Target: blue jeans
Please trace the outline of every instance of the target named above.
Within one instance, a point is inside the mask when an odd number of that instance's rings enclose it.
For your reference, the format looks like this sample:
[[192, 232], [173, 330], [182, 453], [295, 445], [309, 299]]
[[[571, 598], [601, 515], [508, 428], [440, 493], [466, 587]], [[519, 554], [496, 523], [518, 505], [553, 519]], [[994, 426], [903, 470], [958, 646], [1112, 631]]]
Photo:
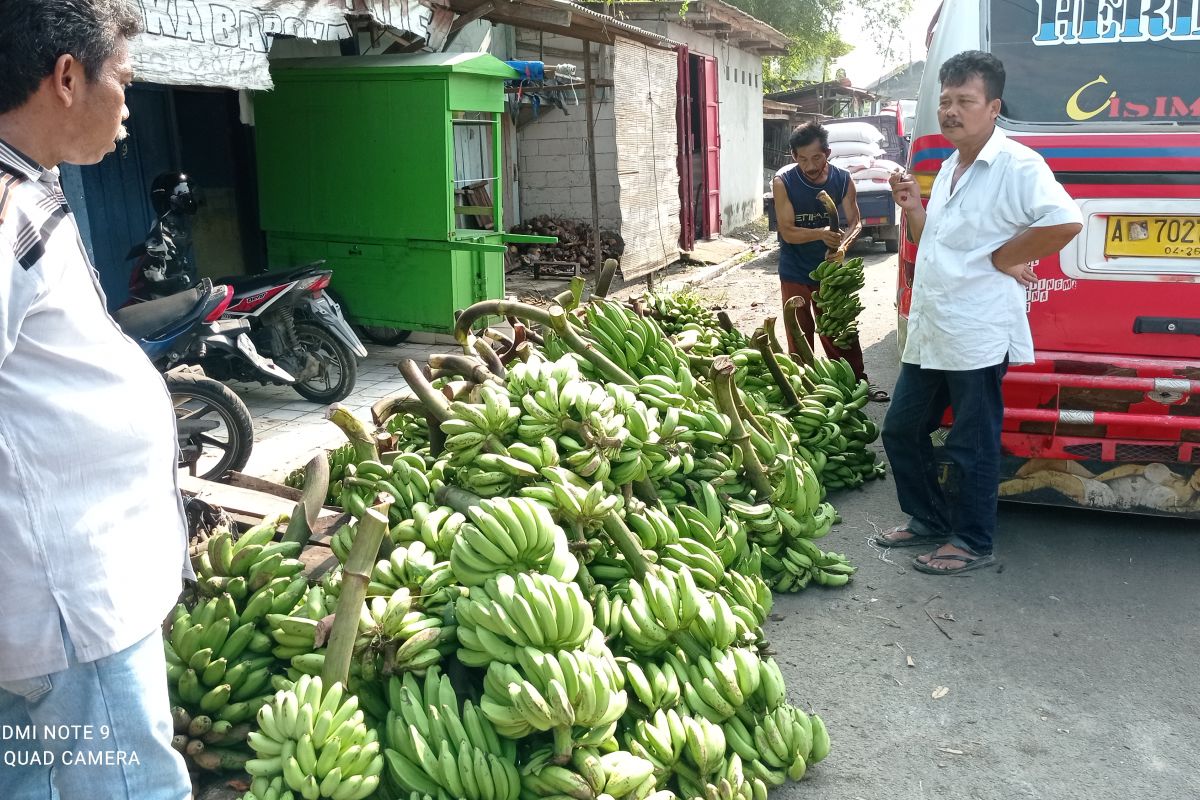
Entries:
[[180, 754], [171, 747], [172, 727], [161, 632], [157, 631], [125, 650], [93, 662], [79, 663], [64, 626], [69, 666], [66, 670], [45, 676], [16, 680], [0, 680], [0, 798], [7, 800], [183, 800], [191, 796], [191, 784]]
[[[1001, 382], [1007, 370], [1007, 360], [995, 366], [968, 371], [946, 371], [926, 369], [904, 362], [883, 426], [882, 439], [891, 466], [900, 507], [911, 518], [909, 529], [918, 534], [949, 537], [952, 544], [980, 555], [991, 553], [996, 529], [1003, 407]], [[947, 407], [953, 410], [954, 421], [943, 451], [952, 464], [944, 486], [938, 482], [938, 468], [929, 435], [938, 429]]]

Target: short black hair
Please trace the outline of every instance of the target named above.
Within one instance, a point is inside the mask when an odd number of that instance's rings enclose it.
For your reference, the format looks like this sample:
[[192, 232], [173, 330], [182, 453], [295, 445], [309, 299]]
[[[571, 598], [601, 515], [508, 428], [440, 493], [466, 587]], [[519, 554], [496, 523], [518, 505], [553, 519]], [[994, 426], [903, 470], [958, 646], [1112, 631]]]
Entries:
[[944, 87], [956, 87], [964, 85], [973, 76], [979, 76], [984, 84], [986, 99], [990, 101], [1002, 98], [1005, 82], [1005, 70], [1001, 61], [992, 54], [976, 50], [962, 52], [953, 56], [942, 64], [938, 76], [940, 84]]
[[0, 104], [0, 113], [6, 113], [23, 105], [34, 93], [42, 80], [52, 73], [59, 58], [67, 53], [73, 56], [82, 64], [87, 80], [96, 80], [104, 63], [116, 53], [119, 40], [131, 38], [139, 33], [142, 27], [140, 15], [129, 0], [0, 0]]
[[794, 129], [790, 135], [789, 140], [790, 147], [793, 152], [809, 145], [816, 141], [820, 142], [822, 149], [829, 149], [828, 130], [816, 121], [811, 121]]

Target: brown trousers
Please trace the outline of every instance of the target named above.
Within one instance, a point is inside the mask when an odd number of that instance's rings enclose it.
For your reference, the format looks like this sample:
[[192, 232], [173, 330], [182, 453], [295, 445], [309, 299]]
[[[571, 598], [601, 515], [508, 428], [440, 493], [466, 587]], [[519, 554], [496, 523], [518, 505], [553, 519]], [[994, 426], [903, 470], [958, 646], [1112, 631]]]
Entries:
[[[815, 329], [814, 313], [819, 318], [821, 311], [813, 301], [812, 294], [819, 287], [802, 283], [781, 280], [782, 302], [785, 303], [793, 297], [802, 297], [806, 302], [796, 310], [796, 316], [810, 348], [813, 348]], [[851, 366], [856, 377], [861, 380], [867, 379], [864, 367], [862, 350], [857, 336], [848, 348], [842, 349], [835, 346], [828, 336], [820, 336], [825, 353], [832, 359], [844, 358]], [[796, 353], [796, 344], [788, 332], [788, 352]]]

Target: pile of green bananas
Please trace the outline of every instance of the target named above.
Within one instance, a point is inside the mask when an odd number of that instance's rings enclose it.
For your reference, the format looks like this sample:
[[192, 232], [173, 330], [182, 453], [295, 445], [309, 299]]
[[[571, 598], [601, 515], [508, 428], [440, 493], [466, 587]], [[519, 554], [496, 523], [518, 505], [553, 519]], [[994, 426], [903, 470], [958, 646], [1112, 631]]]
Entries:
[[228, 593], [234, 600], [242, 603], [268, 585], [299, 576], [305, 566], [297, 558], [301, 549], [299, 544], [272, 541], [283, 518], [277, 517], [265, 520], [235, 539], [227, 528], [220, 528], [213, 532], [193, 563], [199, 594], [210, 597]]
[[[334, 505], [340, 503], [341, 491], [341, 482], [346, 476], [347, 467], [357, 464], [358, 458], [354, 444], [346, 443], [326, 453], [330, 472], [328, 493], [326, 499], [327, 504]], [[305, 476], [304, 469], [300, 468], [294, 470], [287, 475], [283, 483], [289, 487], [299, 489], [303, 488]], [[427, 440], [428, 436], [427, 429], [420, 435]]]
[[[181, 604], [173, 610], [170, 620], [170, 633], [164, 640], [169, 695], [174, 711], [177, 747], [191, 762], [208, 769], [236, 767], [238, 743], [245, 739], [245, 732], [238, 732], [238, 726], [253, 719], [258, 707], [270, 693], [272, 670], [276, 662], [271, 653], [271, 640], [258, 630], [255, 619], [243, 619], [232, 596], [224, 594], [199, 601], [191, 611]], [[229, 753], [218, 748], [231, 748]]]
[[815, 360], [794, 382], [803, 392], [801, 403], [788, 414], [798, 436], [801, 450], [820, 475], [825, 488], [832, 490], [857, 487], [866, 481], [884, 476], [886, 470], [869, 447], [879, 436], [878, 426], [862, 411], [868, 400], [869, 384], [856, 378], [849, 364], [844, 360]]
[[858, 336], [857, 318], [864, 308], [856, 293], [865, 285], [862, 258], [853, 258], [843, 262], [837, 261], [824, 261], [813, 271], [811, 277], [821, 284], [812, 297], [820, 312], [816, 319], [816, 329], [819, 334], [830, 338], [838, 348], [848, 347]]
[[340, 506], [357, 518], [362, 516], [367, 506], [376, 502], [375, 498], [383, 492], [393, 498], [389, 513], [394, 524], [410, 516], [413, 505], [427, 500], [432, 490], [424, 460], [421, 455], [414, 453], [401, 453], [388, 465], [372, 460], [366, 460], [346, 466], [338, 500]]
[[250, 733], [248, 739], [257, 757], [246, 762], [245, 769], [253, 778], [262, 780], [258, 789], [265, 794], [276, 777], [289, 789], [307, 800], [362, 800], [377, 791], [385, 765], [378, 734], [367, 726], [356, 696], [346, 692], [340, 682], [323, 689], [321, 678], [303, 675], [291, 689], [278, 691], [270, 702], [263, 704], [257, 714], [258, 730]]
[[401, 791], [433, 797], [449, 797], [467, 800], [515, 800], [520, 792], [520, 780], [515, 763], [517, 752], [515, 740], [501, 735], [485, 715], [469, 700], [461, 704], [450, 680], [434, 666], [419, 683], [411, 673], [402, 678], [394, 676], [387, 683], [386, 746], [384, 752], [388, 765], [388, 775]]

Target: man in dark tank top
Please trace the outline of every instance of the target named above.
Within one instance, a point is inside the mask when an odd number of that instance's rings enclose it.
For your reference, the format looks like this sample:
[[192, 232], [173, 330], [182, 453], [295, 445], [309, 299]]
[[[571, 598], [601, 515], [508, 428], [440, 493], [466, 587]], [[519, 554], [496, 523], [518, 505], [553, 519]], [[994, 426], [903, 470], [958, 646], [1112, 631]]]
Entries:
[[[798, 321], [811, 349], [814, 343], [815, 317], [821, 313], [812, 302], [812, 295], [819, 285], [810, 275], [825, 259], [827, 250], [836, 250], [841, 258], [861, 229], [861, 219], [854, 186], [848, 171], [829, 163], [830, 148], [826, 129], [815, 121], [797, 128], [790, 136], [789, 143], [795, 163], [787, 165], [778, 171], [772, 182], [780, 248], [780, 276], [783, 302], [798, 295], [807, 301], [797, 312]], [[830, 359], [845, 358], [859, 379], [866, 380], [861, 347], [857, 338], [845, 349], [836, 347], [828, 337], [821, 336], [822, 345]], [[830, 230], [826, 209], [816, 197], [823, 190], [844, 210], [848, 227], [843, 233]], [[888, 400], [888, 393], [872, 386], [871, 399], [881, 401]], [[796, 344], [788, 333], [789, 350], [795, 352]]]

